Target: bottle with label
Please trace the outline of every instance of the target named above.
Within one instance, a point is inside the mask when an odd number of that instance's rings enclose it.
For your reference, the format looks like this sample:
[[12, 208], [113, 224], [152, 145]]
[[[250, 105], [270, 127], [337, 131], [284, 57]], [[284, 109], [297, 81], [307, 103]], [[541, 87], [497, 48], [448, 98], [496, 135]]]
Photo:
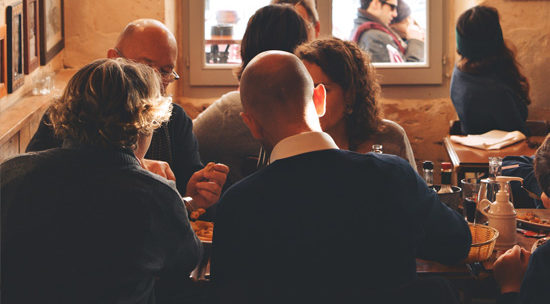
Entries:
[[372, 145], [372, 152], [375, 153], [379, 154], [383, 154], [383, 146], [380, 144], [376, 144]]
[[424, 179], [429, 187], [433, 186], [433, 163], [430, 161], [424, 161], [423, 164], [423, 175]]
[[453, 193], [453, 191], [451, 185], [452, 168], [452, 164], [448, 162], [442, 162], [441, 165], [441, 187], [437, 194], [452, 193]]

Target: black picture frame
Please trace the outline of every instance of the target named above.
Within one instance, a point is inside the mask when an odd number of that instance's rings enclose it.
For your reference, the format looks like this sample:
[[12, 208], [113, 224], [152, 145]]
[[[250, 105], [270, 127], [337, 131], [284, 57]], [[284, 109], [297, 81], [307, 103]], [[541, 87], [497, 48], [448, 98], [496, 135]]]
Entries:
[[25, 46], [24, 50], [25, 66], [25, 74], [29, 74], [37, 68], [40, 64], [40, 35], [39, 31], [40, 27], [39, 20], [39, 0], [23, 0], [24, 20], [24, 38]]
[[23, 53], [24, 49], [23, 28], [24, 23], [23, 10], [23, 2], [17, 2], [17, 3], [7, 6], [6, 11], [7, 35], [7, 74], [8, 94], [13, 92], [23, 85], [24, 81], [24, 58]]
[[40, 64], [45, 65], [59, 53], [64, 47], [64, 0], [39, 0], [40, 47], [41, 51], [40, 56]]

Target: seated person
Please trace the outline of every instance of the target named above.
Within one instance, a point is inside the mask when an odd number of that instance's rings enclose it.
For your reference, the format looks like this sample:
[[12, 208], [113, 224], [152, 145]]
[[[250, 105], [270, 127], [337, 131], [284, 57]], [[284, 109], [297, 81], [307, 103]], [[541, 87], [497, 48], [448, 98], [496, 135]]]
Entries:
[[285, 4], [285, 3], [294, 5], [296, 12], [305, 20], [308, 31], [308, 36], [310, 40], [314, 39], [319, 37], [320, 31], [320, 25], [319, 16], [317, 10], [317, 0], [271, 0], [271, 4]]
[[352, 40], [358, 44], [360, 48], [369, 53], [371, 57], [372, 62], [419, 62], [424, 61], [424, 33], [417, 28], [412, 26], [408, 27], [404, 37], [407, 41], [405, 42], [390, 26], [391, 21], [397, 16], [398, 4], [398, 0], [361, 0], [361, 6], [358, 10], [358, 16], [354, 21], [355, 25], [352, 34]]
[[[494, 265], [494, 275], [501, 288], [501, 295], [497, 303], [521, 303], [525, 304], [532, 303], [547, 303], [548, 299], [548, 294], [547, 289], [550, 284], [550, 243], [549, 240], [531, 254], [524, 249], [520, 249], [519, 246], [514, 247], [498, 258]], [[541, 199], [546, 208], [550, 208], [550, 136], [547, 136], [543, 143], [536, 152], [534, 161], [535, 173], [536, 178], [542, 190]]]
[[469, 228], [463, 217], [440, 202], [436, 193], [430, 189], [405, 160], [392, 155], [368, 153], [362, 154], [339, 149], [329, 134], [323, 132], [318, 117], [325, 113], [325, 87], [321, 84], [316, 87], [301, 60], [289, 52], [267, 51], [254, 58], [245, 68], [241, 78], [242, 117], [253, 135], [272, 156], [268, 166], [243, 179], [226, 191], [220, 200], [213, 240], [212, 265], [212, 277], [220, 300], [232, 303], [356, 303], [372, 293], [383, 292], [408, 284], [416, 279], [416, 257], [453, 264], [467, 257], [471, 243]]
[[542, 192], [536, 179], [533, 166], [534, 156], [507, 156], [503, 158], [502, 167], [502, 175], [507, 176], [515, 176], [523, 178], [523, 183], [515, 182], [511, 182], [512, 196], [514, 199], [514, 204], [516, 208], [545, 208], [541, 200], [531, 197], [522, 187], [534, 194], [540, 198]]
[[325, 115], [320, 118], [322, 129], [334, 139], [339, 148], [364, 153], [371, 152], [373, 144], [382, 144], [384, 153], [397, 155], [408, 161], [416, 171], [416, 165], [411, 145], [403, 128], [398, 124], [389, 120], [381, 119], [381, 114], [377, 103], [380, 87], [376, 79], [376, 73], [367, 55], [358, 48], [354, 43], [334, 38], [311, 41], [298, 47], [295, 52], [303, 62], [313, 79], [315, 85], [323, 84], [327, 91], [327, 110]]
[[[220, 162], [228, 165], [232, 169], [227, 178], [226, 188], [256, 169], [256, 163], [253, 159], [251, 166], [248, 162], [252, 159], [257, 158], [260, 151], [260, 143], [254, 139], [240, 118], [240, 113], [242, 109], [239, 91], [233, 91], [224, 95], [205, 110], [194, 121], [194, 131], [199, 142], [199, 147], [202, 161]], [[242, 71], [251, 59], [261, 52], [267, 50], [282, 50], [291, 52], [300, 44], [308, 40], [308, 31], [303, 18], [299, 16], [292, 5], [269, 5], [258, 10], [250, 19], [241, 43], [241, 51], [242, 63], [236, 74], [239, 79]]]
[[[48, 113], [55, 135], [64, 141], [62, 147], [20, 155], [6, 161], [0, 165], [0, 187], [2, 242], [2, 264], [2, 299], [9, 303], [155, 303], [155, 296], [161, 296], [156, 288], [157, 284], [176, 277], [187, 277], [200, 259], [201, 246], [190, 226], [184, 205], [176, 188], [165, 179], [142, 168], [139, 163], [148, 148], [153, 132], [169, 119], [172, 107], [171, 99], [162, 96], [161, 78], [155, 69], [120, 58], [97, 60], [85, 66], [72, 77], [61, 97], [55, 101]], [[201, 192], [220, 191], [220, 186], [210, 181], [216, 172], [192, 175], [190, 182]]]
[[526, 124], [526, 120], [528, 116], [528, 106], [530, 102], [528, 81], [520, 71], [514, 54], [504, 43], [498, 11], [492, 7], [482, 6], [476, 6], [462, 13], [457, 22], [456, 29], [457, 51], [460, 56], [452, 75], [450, 94], [452, 101], [461, 123], [461, 129], [464, 134], [482, 134], [492, 130], [512, 131], [517, 130], [529, 136]]
[[[193, 127], [191, 120], [179, 105], [173, 104], [172, 116], [167, 122], [155, 130], [150, 147], [145, 156], [140, 161], [142, 166], [152, 172], [176, 181], [177, 187], [181, 195], [192, 195], [186, 192], [186, 188], [192, 175], [203, 168], [198, 151], [197, 141], [192, 131]], [[174, 36], [165, 25], [155, 19], [139, 19], [128, 24], [119, 36], [114, 48], [108, 50], [107, 55], [110, 58], [122, 57], [149, 65], [158, 71], [162, 77], [162, 91], [165, 92], [168, 85], [180, 77], [174, 72], [177, 56], [177, 43]], [[41, 120], [39, 128], [27, 146], [26, 151], [39, 151], [62, 146], [62, 139], [56, 138], [46, 113]], [[216, 181], [222, 186], [225, 179], [224, 175], [222, 180]], [[223, 172], [222, 166], [216, 166], [216, 170]], [[218, 196], [210, 203], [216, 203]]]
[[425, 36], [424, 31], [415, 20], [411, 17], [411, 10], [408, 4], [403, 0], [398, 0], [397, 13], [397, 17], [393, 18], [390, 24], [391, 29], [398, 33], [400, 37], [406, 41], [409, 28], [415, 28], [419, 32], [423, 34], [423, 40]]

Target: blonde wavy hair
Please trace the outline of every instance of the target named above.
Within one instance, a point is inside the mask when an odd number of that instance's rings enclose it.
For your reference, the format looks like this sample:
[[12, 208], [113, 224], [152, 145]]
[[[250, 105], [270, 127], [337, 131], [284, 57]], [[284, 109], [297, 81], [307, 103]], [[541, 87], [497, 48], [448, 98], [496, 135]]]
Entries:
[[125, 148], [135, 149], [139, 135], [149, 135], [170, 118], [172, 107], [171, 98], [161, 96], [161, 78], [157, 71], [143, 64], [137, 63], [121, 58], [114, 59], [99, 59], [83, 67], [70, 80], [62, 96], [54, 101], [48, 112], [55, 134], [62, 139], [67, 139], [81, 144], [106, 147]]

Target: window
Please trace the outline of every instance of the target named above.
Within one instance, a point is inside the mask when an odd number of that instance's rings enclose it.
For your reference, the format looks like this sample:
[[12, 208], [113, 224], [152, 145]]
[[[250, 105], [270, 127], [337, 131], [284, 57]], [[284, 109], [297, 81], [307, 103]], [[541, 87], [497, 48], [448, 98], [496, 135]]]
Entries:
[[[190, 65], [190, 82], [191, 86], [200, 85], [236, 85], [237, 81], [233, 73], [233, 69], [240, 64], [240, 40], [243, 35], [249, 18], [259, 8], [269, 4], [269, 0], [258, 0], [254, 1], [240, 0], [227, 1], [223, 0], [190, 0], [190, 42], [191, 47], [188, 61]], [[382, 84], [438, 84], [442, 82], [443, 37], [443, 5], [441, 0], [405, 0], [411, 8], [411, 15], [418, 23], [420, 27], [427, 29], [423, 62], [383, 63], [374, 63], [381, 78]], [[344, 39], [348, 39], [353, 28], [352, 20], [356, 18], [360, 0], [317, 0], [318, 9], [321, 23], [321, 38], [332, 35]]]

